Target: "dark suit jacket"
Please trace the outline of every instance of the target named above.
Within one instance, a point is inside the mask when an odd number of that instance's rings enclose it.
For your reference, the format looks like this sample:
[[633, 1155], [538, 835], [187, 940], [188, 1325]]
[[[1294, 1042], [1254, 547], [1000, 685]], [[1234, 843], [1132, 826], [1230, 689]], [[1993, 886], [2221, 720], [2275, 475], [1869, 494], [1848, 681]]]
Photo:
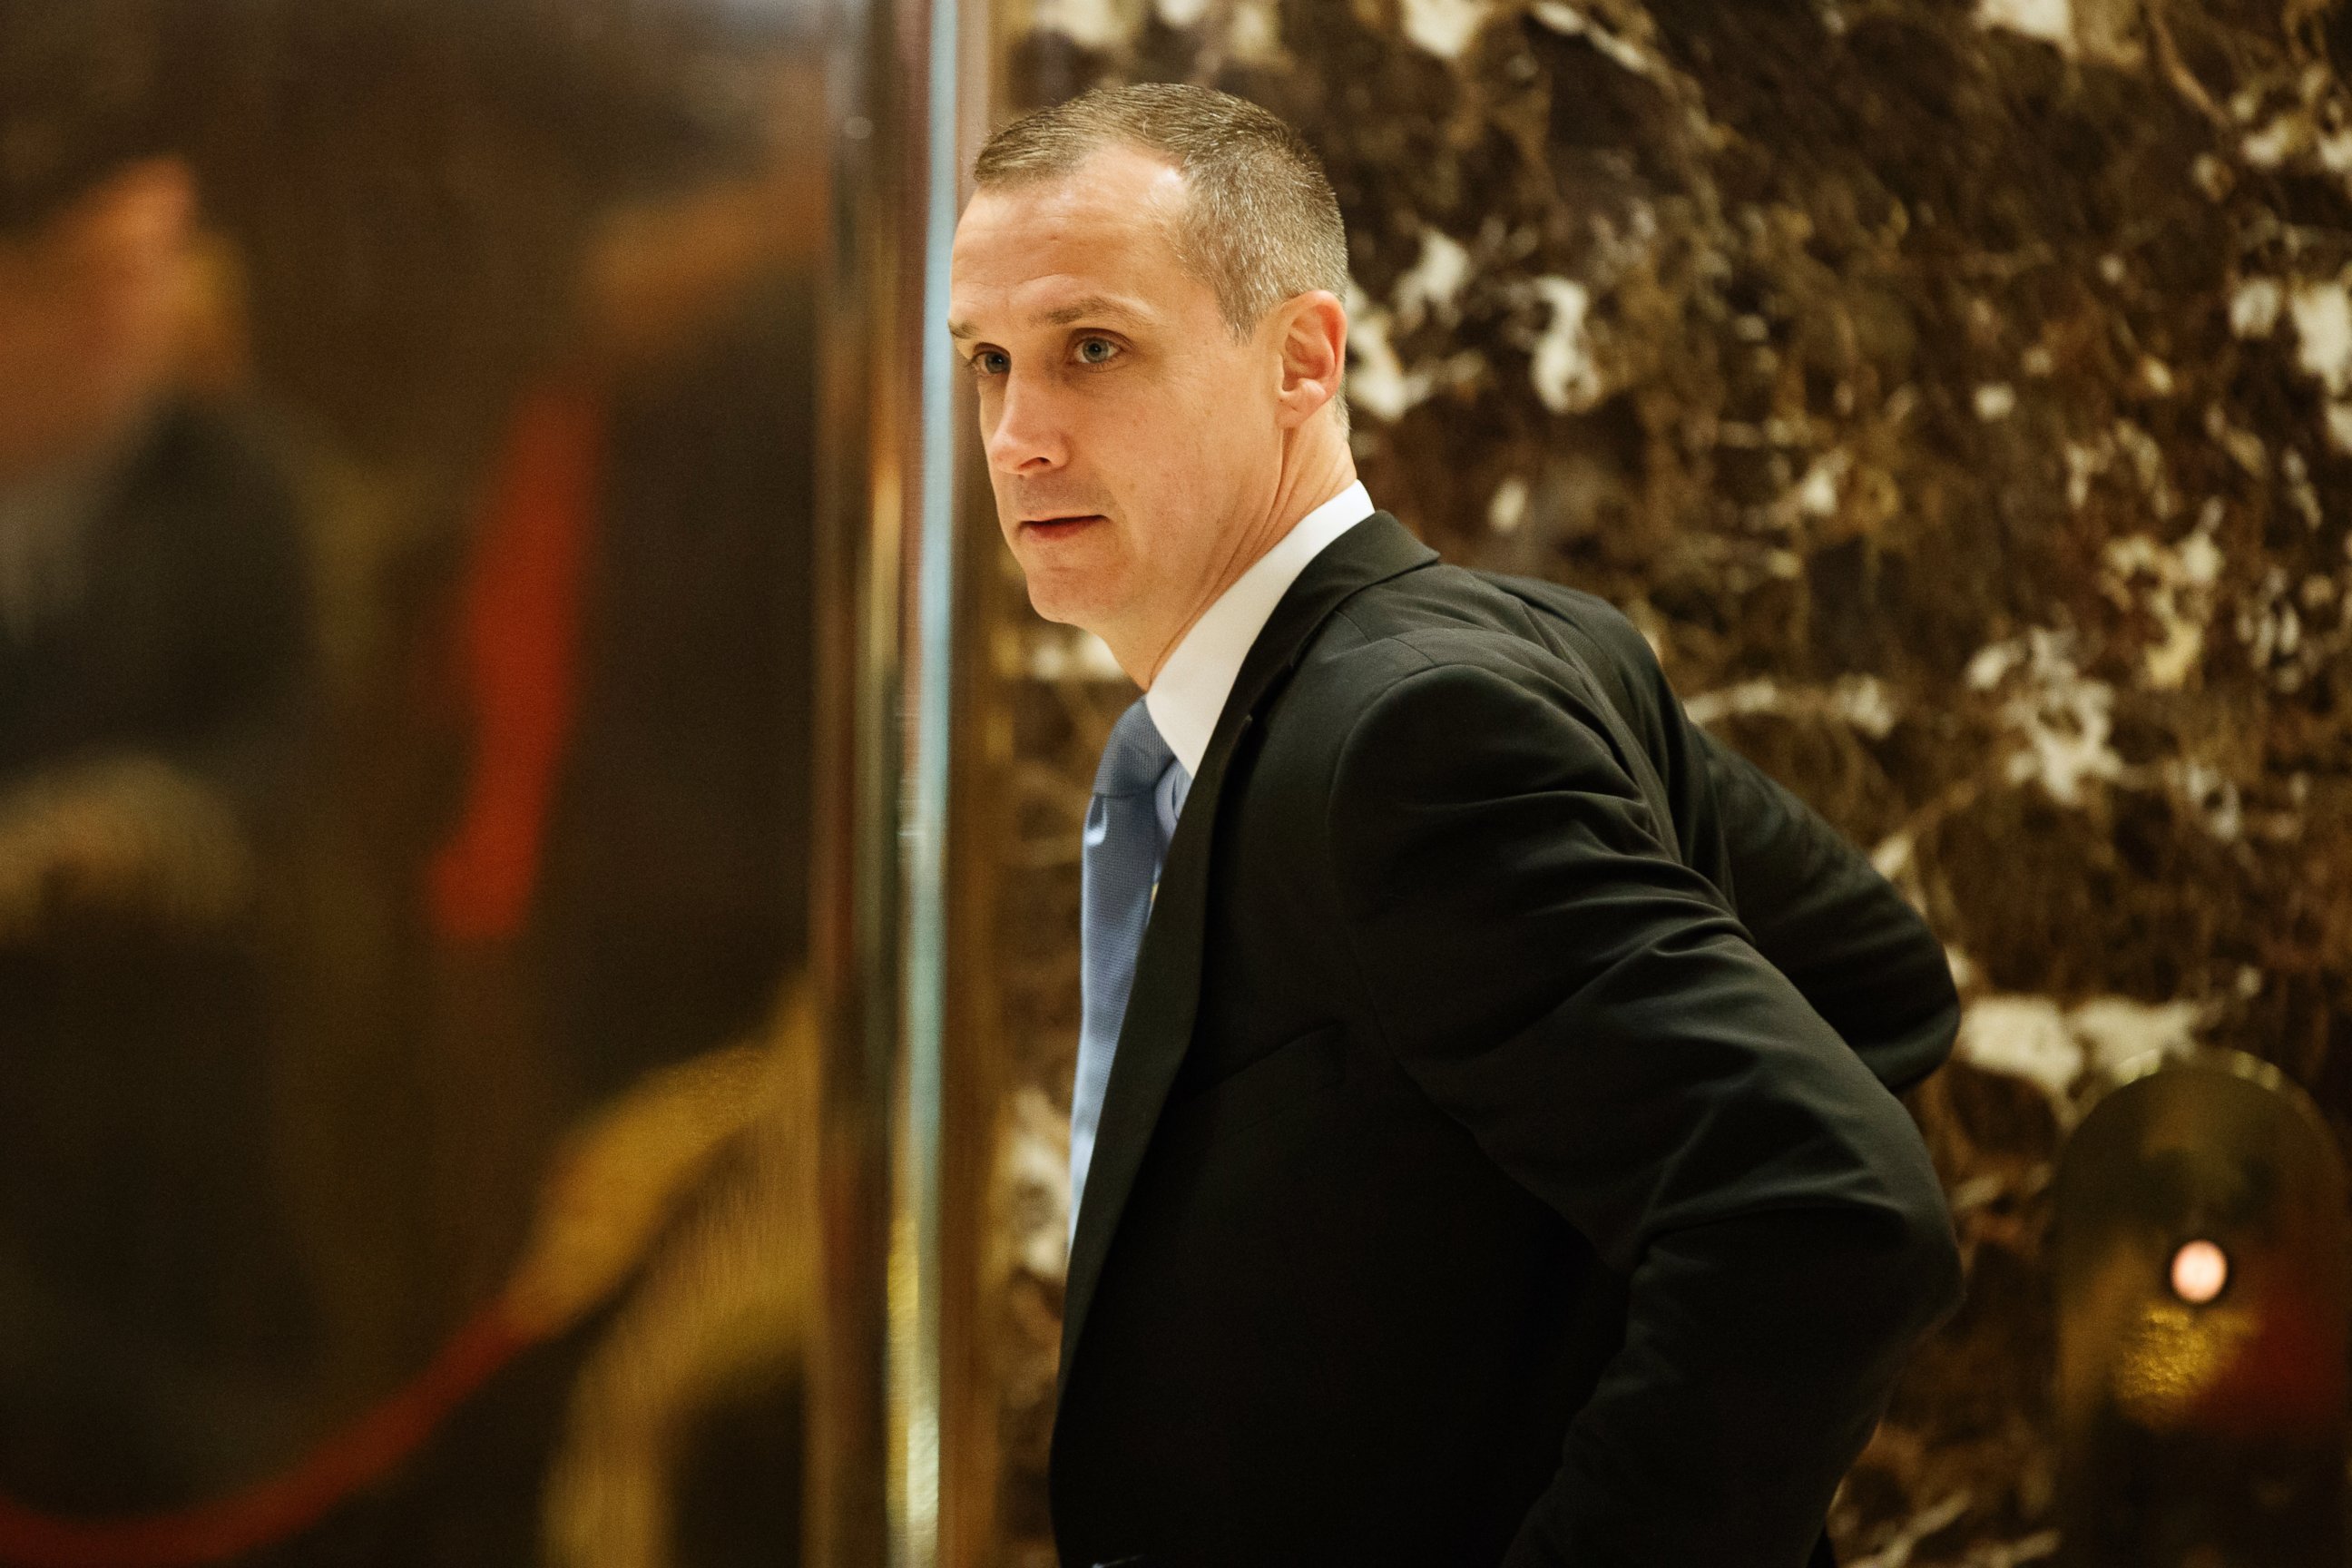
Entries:
[[1638, 632], [1591, 595], [1450, 568], [1383, 513], [1335, 542], [1295, 583], [1251, 651], [1207, 752], [1169, 853], [1112, 1073], [1070, 1265], [1051, 1495], [1066, 1564], [1797, 1568], [1816, 1549], [1832, 1492], [1868, 1435], [1906, 1350], [1956, 1304], [1960, 1277], [1948, 1215], [1924, 1146], [1893, 1092], [1930, 1072], [1949, 1050], [1958, 1007], [1939, 944], [1901, 898], [1815, 816], [1687, 721]]
[[[306, 1272], [273, 1158], [272, 1001], [257, 920], [189, 929], [164, 915], [68, 906], [38, 931], [0, 940], [0, 1488], [33, 1504], [98, 1512], [156, 1509], [243, 1480], [283, 1440], [315, 1347]], [[188, 403], [163, 411], [88, 530], [81, 597], [21, 642], [0, 631], [0, 799], [36, 784], [55, 769], [110, 755], [156, 758], [201, 782], [239, 814], [268, 897], [290, 878], [286, 847], [311, 700], [312, 634], [302, 517], [276, 451], [241, 416]]]
[[79, 603], [22, 643], [0, 630], [0, 791], [13, 790], [39, 771], [95, 756], [132, 752], [166, 759], [218, 789], [256, 830], [284, 797], [310, 701], [312, 645], [308, 567], [295, 496], [275, 452], [246, 420], [190, 402], [166, 407], [84, 539], [86, 588]]

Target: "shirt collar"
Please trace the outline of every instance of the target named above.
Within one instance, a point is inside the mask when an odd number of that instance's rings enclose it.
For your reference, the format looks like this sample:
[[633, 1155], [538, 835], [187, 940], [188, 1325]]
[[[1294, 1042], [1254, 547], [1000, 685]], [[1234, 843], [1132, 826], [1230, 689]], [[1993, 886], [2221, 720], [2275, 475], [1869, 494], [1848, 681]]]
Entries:
[[1250, 649], [1280, 601], [1306, 567], [1328, 546], [1374, 511], [1365, 487], [1359, 481], [1307, 514], [1212, 605], [1171, 651], [1144, 699], [1151, 720], [1188, 774], [1197, 774], [1220, 716]]

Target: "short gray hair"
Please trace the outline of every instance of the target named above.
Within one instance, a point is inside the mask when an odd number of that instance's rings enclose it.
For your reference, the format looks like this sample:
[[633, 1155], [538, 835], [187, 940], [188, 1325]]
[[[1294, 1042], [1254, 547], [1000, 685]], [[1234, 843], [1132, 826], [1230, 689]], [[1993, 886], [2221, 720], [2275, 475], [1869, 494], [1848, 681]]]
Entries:
[[982, 148], [973, 168], [977, 186], [1000, 188], [1066, 177], [1098, 150], [1124, 144], [1164, 158], [1185, 176], [1190, 197], [1174, 237], [1184, 263], [1209, 285], [1235, 339], [1244, 338], [1272, 307], [1300, 293], [1324, 289], [1345, 299], [1349, 285], [1347, 245], [1340, 209], [1319, 158], [1301, 136], [1277, 116], [1248, 101], [1208, 88], [1181, 84], [1140, 84], [1097, 89], [1004, 126]]

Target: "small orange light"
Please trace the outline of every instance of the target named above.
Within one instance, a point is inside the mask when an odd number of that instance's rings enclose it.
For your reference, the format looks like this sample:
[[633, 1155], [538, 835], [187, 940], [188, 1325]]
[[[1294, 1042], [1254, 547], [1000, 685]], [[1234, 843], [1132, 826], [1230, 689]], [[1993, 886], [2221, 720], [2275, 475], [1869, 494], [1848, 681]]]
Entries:
[[2198, 1239], [2181, 1245], [2171, 1258], [2170, 1283], [2174, 1293], [2186, 1303], [2201, 1306], [2214, 1301], [2227, 1286], [2230, 1275], [2230, 1260], [2222, 1249], [2210, 1240]]

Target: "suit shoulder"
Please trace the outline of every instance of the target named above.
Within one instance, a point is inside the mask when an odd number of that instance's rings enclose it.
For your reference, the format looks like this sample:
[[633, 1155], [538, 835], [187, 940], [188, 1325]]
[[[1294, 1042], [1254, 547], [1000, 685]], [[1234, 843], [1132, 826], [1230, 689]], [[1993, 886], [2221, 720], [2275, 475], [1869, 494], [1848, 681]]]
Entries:
[[[1439, 564], [1368, 587], [1342, 604], [1305, 647], [1282, 705], [1294, 724], [1303, 717], [1307, 731], [1343, 732], [1370, 709], [1408, 685], [1421, 691], [1514, 687], [1581, 708], [1606, 696], [1593, 690], [1588, 654], [1565, 636], [1557, 617], [1480, 574]], [[1411, 678], [1443, 671], [1434, 682]], [[1628, 622], [1624, 630], [1640, 641]]]
[[1347, 599], [1310, 644], [1301, 663], [1317, 670], [1317, 685], [1334, 695], [1346, 690], [1368, 696], [1414, 669], [1439, 664], [1470, 665], [1517, 677], [1558, 678], [1564, 664], [1593, 680], [1618, 712], [1631, 719], [1669, 700], [1663, 671], [1646, 638], [1626, 616], [1598, 595], [1559, 584], [1437, 564], [1369, 587]]
[[1495, 590], [1526, 605], [1531, 613], [1588, 640], [1609, 662], [1620, 665], [1644, 682], [1663, 677], [1654, 649], [1634, 622], [1613, 604], [1597, 595], [1539, 579], [1481, 573], [1481, 579]]

